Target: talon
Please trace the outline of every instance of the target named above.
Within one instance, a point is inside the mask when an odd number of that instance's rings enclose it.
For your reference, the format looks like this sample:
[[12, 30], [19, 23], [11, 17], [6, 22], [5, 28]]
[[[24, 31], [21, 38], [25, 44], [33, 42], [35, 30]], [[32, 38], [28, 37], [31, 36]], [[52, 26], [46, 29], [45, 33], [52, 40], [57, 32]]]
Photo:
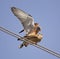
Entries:
[[21, 39], [18, 38], [17, 40], [19, 41]]
[[21, 33], [25, 30], [24, 29], [19, 32], [20, 33]]

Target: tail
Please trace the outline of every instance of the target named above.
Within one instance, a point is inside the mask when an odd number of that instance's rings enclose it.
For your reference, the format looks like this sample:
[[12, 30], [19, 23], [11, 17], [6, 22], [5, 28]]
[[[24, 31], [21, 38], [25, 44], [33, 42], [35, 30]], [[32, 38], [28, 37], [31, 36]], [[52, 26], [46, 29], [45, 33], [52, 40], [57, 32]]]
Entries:
[[21, 48], [25, 45], [21, 44], [20, 47]]
[[20, 48], [24, 47], [23, 46], [27, 47], [28, 45], [28, 43], [24, 41], [19, 47]]

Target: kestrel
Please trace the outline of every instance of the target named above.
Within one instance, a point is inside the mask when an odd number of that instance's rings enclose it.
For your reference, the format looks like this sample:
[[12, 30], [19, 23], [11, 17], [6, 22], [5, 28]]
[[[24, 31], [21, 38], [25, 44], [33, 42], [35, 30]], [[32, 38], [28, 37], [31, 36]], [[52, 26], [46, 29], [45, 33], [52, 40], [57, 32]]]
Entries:
[[[21, 32], [20, 30], [20, 33], [24, 31], [26, 32], [26, 35], [23, 37], [26, 38], [36, 43], [37, 45], [37, 42], [40, 42], [43, 36], [41, 35], [43, 34], [38, 34], [40, 30], [41, 32], [41, 28], [40, 28], [38, 23], [34, 23], [34, 21], [33, 17], [29, 14], [18, 8], [14, 7], [12, 7], [11, 10], [15, 16], [19, 19], [24, 28]], [[20, 48], [24, 47], [22, 46], [27, 46], [28, 44], [28, 43], [24, 41], [21, 45]], [[18, 40], [20, 40], [19, 38]]]

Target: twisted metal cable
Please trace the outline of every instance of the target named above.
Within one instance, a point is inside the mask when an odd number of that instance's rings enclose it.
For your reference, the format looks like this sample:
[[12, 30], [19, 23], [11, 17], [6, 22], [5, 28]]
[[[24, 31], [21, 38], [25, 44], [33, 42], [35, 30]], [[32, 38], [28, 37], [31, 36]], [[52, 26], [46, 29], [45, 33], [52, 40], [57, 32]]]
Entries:
[[18, 38], [23, 41], [27, 42], [32, 45], [36, 47], [49, 53], [59, 58], [60, 58], [60, 54], [51, 50], [40, 45], [36, 44], [32, 41], [22, 37], [17, 34], [14, 33], [2, 27], [0, 27], [0, 30], [14, 37]]

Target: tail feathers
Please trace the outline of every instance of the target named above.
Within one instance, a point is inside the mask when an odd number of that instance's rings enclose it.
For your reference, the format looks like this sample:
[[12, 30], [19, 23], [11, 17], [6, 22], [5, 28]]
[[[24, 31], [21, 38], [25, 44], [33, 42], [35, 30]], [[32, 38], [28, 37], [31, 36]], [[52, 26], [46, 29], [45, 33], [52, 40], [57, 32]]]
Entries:
[[20, 47], [21, 48], [25, 45], [21, 44]]
[[27, 42], [24, 42], [18, 47], [21, 48], [24, 46], [27, 47], [28, 45], [28, 43]]
[[26, 48], [28, 45], [28, 43], [24, 41], [23, 44]]

